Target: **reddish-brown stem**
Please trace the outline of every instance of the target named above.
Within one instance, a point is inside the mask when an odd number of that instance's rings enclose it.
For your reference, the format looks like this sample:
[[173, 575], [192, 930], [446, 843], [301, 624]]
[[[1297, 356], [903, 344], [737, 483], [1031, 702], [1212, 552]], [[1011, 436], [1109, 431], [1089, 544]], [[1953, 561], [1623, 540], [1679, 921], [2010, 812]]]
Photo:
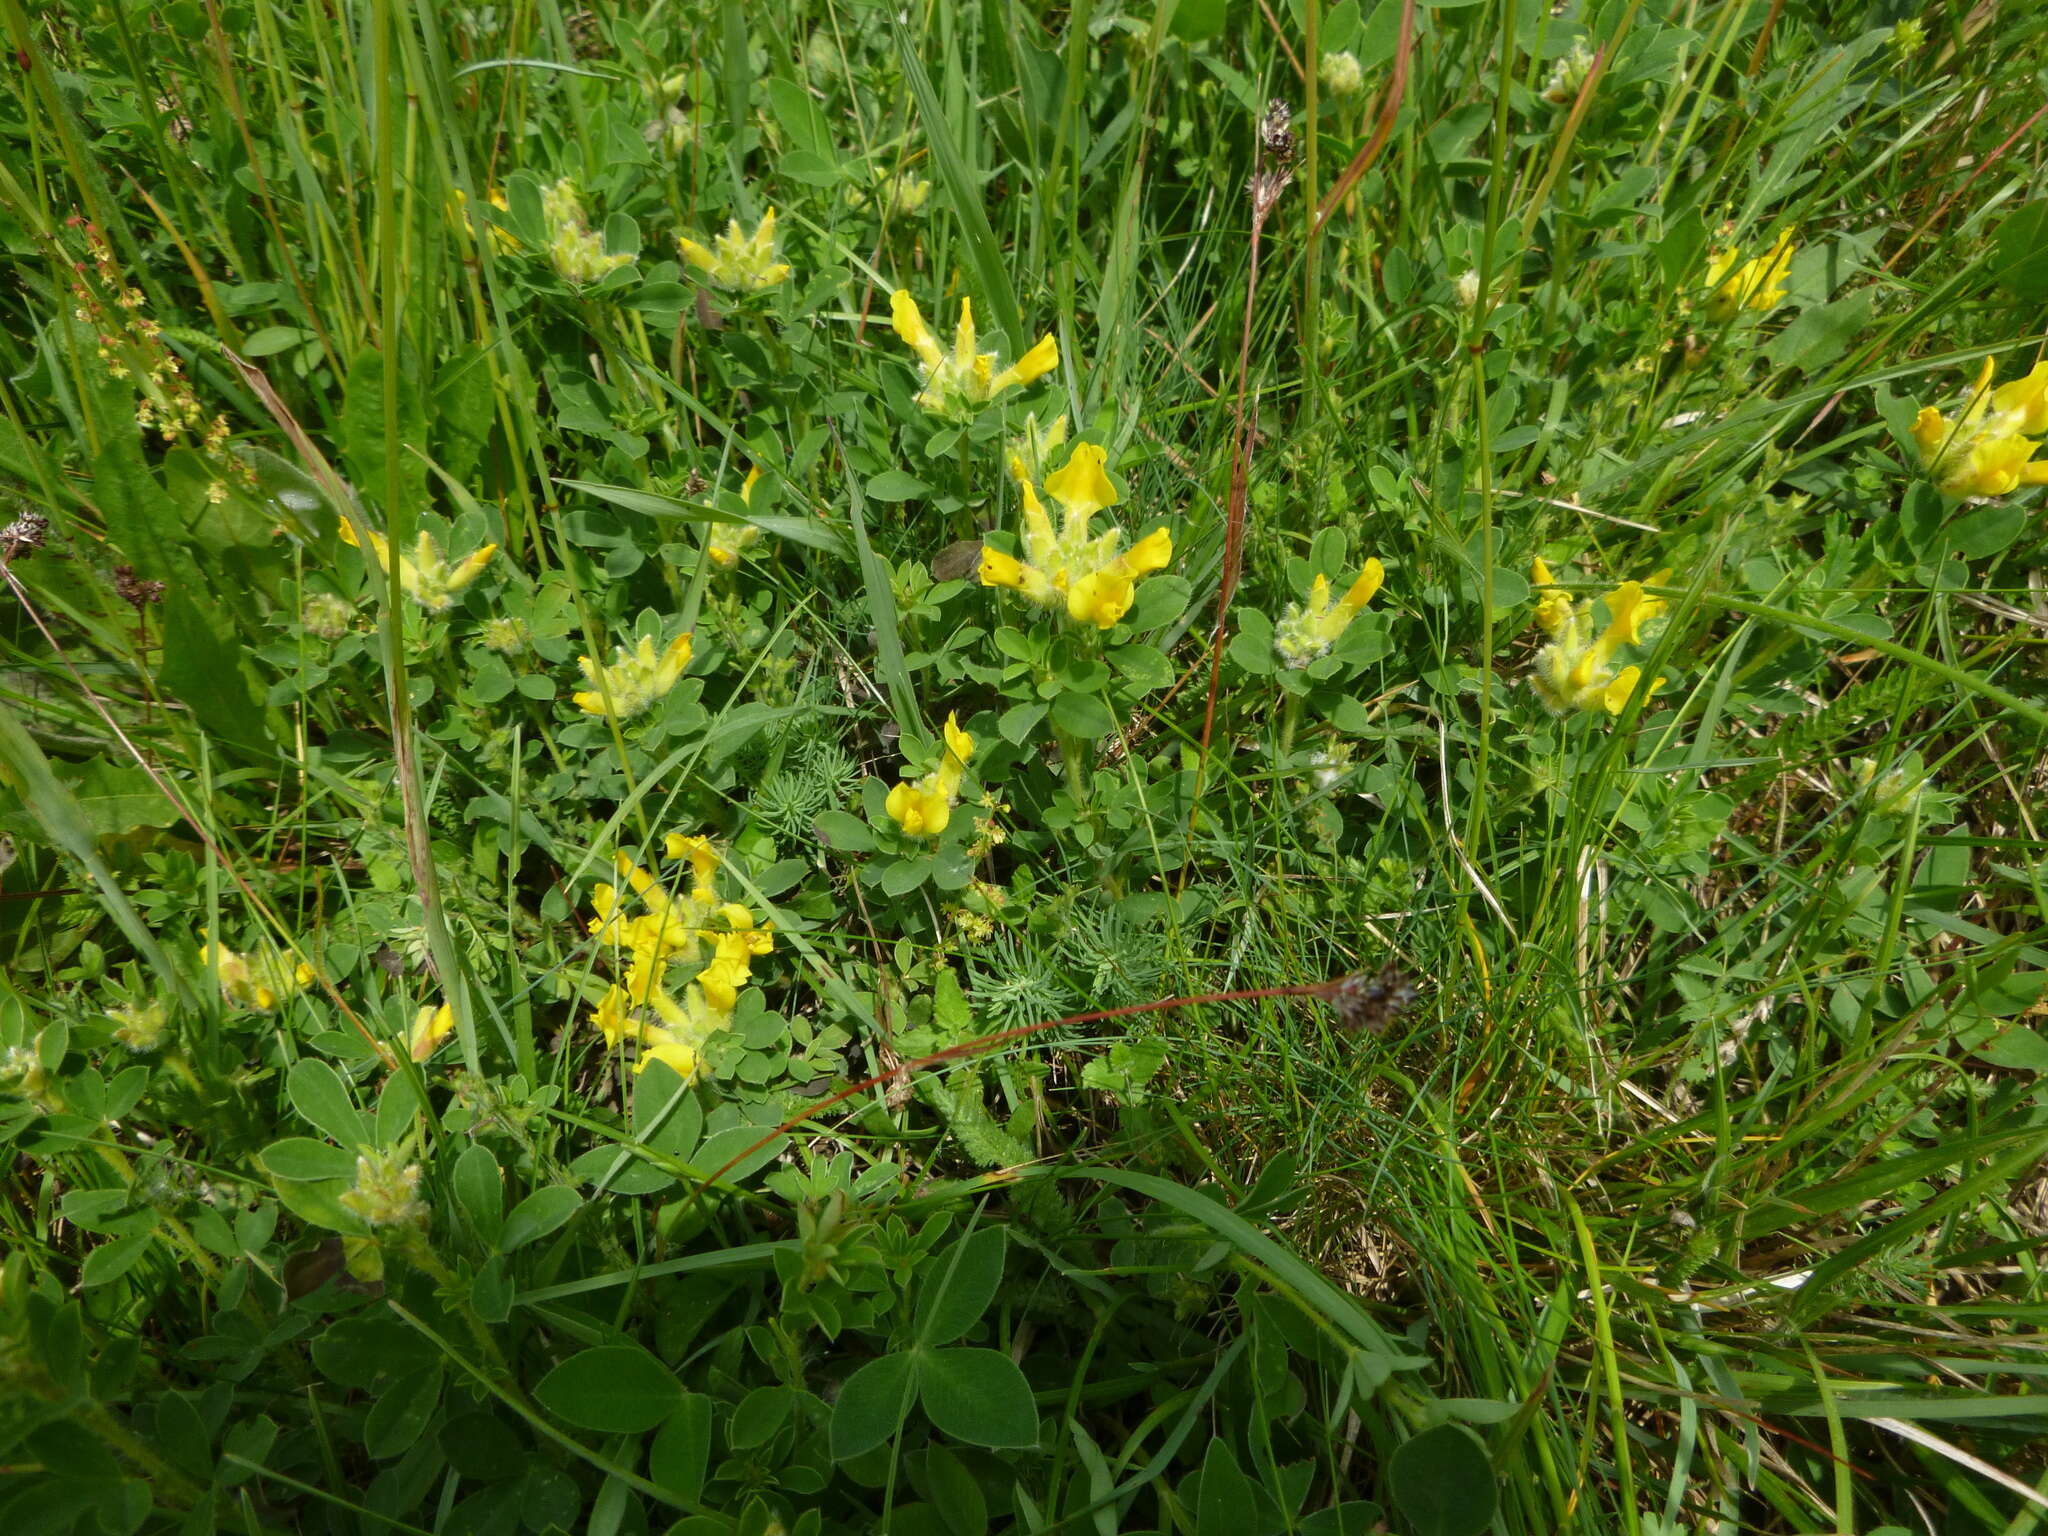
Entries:
[[770, 1142], [811, 1120], [821, 1112], [899, 1076], [948, 1061], [964, 1059], [1014, 1040], [1059, 1027], [1085, 1024], [1161, 1010], [1214, 1003], [1288, 997], [1330, 997], [1343, 983], [1344, 977], [1324, 982], [1173, 997], [1110, 1009], [1090, 1011], [992, 1033], [896, 1065], [839, 1090], [774, 1128], [706, 1177], [699, 1193]]

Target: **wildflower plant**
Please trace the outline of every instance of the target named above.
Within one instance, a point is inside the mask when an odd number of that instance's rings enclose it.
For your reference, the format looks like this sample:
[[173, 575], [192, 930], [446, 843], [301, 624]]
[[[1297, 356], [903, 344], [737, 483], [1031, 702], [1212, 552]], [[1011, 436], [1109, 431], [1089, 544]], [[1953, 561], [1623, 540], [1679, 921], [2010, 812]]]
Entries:
[[889, 791], [885, 806], [888, 816], [910, 837], [935, 838], [947, 828], [958, 799], [961, 780], [975, 752], [973, 737], [959, 727], [956, 716], [949, 714], [942, 731], [943, 746], [938, 766], [914, 781], [900, 782]]
[[[449, 561], [435, 536], [424, 528], [418, 531], [411, 554], [398, 557], [400, 589], [428, 612], [438, 614], [452, 608], [460, 594], [483, 573], [497, 553], [498, 545], [489, 542], [458, 561]], [[390, 547], [383, 534], [366, 529], [373, 567], [381, 576], [389, 571]], [[342, 542], [352, 548], [361, 548], [352, 519], [343, 518], [338, 525]]]
[[634, 252], [610, 250], [603, 234], [589, 227], [577, 185], [568, 178], [558, 179], [542, 192], [542, 210], [548, 233], [546, 250], [557, 273], [574, 288], [593, 285], [634, 260]]
[[1763, 253], [1745, 258], [1739, 246], [1717, 248], [1709, 257], [1704, 281], [1709, 293], [1704, 306], [1707, 317], [1720, 323], [1731, 320], [1744, 311], [1765, 313], [1779, 305], [1786, 296], [1791, 264], [1797, 249], [1790, 230], [1785, 230]]
[[789, 263], [776, 260], [776, 211], [771, 207], [765, 211], [751, 234], [744, 232], [736, 218], [730, 220], [724, 233], [714, 237], [709, 247], [689, 236], [678, 236], [678, 247], [685, 261], [711, 284], [740, 294], [758, 292], [783, 284], [793, 272]]
[[[713, 1037], [731, 1028], [741, 992], [749, 985], [754, 960], [773, 951], [773, 934], [744, 904], [721, 899], [715, 880], [722, 858], [706, 836], [668, 833], [662, 843], [667, 873], [652, 872], [620, 852], [614, 861], [625, 888], [607, 882], [596, 885], [591, 897], [590, 935], [608, 957], [613, 980], [589, 1017], [608, 1047], [635, 1046], [634, 1072], [657, 1060], [688, 1082], [708, 1071], [706, 1054]], [[677, 992], [669, 973], [691, 964], [697, 967]]]
[[997, 370], [997, 353], [980, 351], [970, 299], [963, 297], [951, 348], [943, 348], [907, 289], [898, 289], [890, 296], [892, 329], [918, 357], [923, 382], [915, 401], [929, 412], [958, 415], [976, 410], [1012, 390], [1029, 384], [1059, 367], [1057, 340], [1048, 332], [1013, 365]]
[[[1546, 563], [1539, 557], [1533, 562], [1531, 584], [1540, 595], [1535, 614], [1536, 627], [1548, 638], [1537, 653], [1529, 680], [1540, 698], [1555, 712], [1601, 711], [1618, 716], [1636, 696], [1643, 677], [1639, 664], [1617, 665], [1623, 648], [1644, 649], [1652, 642], [1665, 617], [1667, 602], [1646, 592], [1644, 582], [1624, 581], [1602, 596], [1574, 601], [1560, 588]], [[1641, 690], [1645, 702], [1669, 681], [1660, 675]], [[1661, 585], [1669, 579], [1669, 570], [1653, 573], [1648, 585]]]
[[1986, 357], [1962, 407], [1947, 414], [1932, 405], [1921, 407], [1910, 429], [1922, 463], [1939, 492], [1955, 500], [2002, 497], [2024, 486], [2048, 484], [2048, 462], [2034, 458], [2048, 429], [2048, 363], [2037, 363], [2026, 375], [1993, 387], [1994, 359]]
[[1021, 498], [1020, 558], [984, 543], [978, 572], [981, 585], [1015, 590], [1032, 604], [1064, 612], [1072, 622], [1107, 631], [1130, 610], [1139, 580], [1170, 565], [1173, 551], [1171, 535], [1162, 525], [1125, 550], [1122, 530], [1112, 527], [1097, 535], [1090, 531], [1095, 514], [1118, 504], [1122, 498], [1104, 468], [1106, 453], [1099, 445], [1083, 442], [1076, 445], [1061, 468], [1044, 479], [1045, 493], [1061, 508], [1061, 521], [1056, 529], [1022, 457], [1012, 455], [1009, 468]]
[[576, 658], [588, 687], [574, 694], [572, 702], [586, 714], [623, 722], [641, 715], [672, 691], [693, 657], [693, 635], [686, 631], [659, 648], [651, 637], [643, 635], [633, 647], [617, 646], [611, 664], [600, 664], [587, 655]]

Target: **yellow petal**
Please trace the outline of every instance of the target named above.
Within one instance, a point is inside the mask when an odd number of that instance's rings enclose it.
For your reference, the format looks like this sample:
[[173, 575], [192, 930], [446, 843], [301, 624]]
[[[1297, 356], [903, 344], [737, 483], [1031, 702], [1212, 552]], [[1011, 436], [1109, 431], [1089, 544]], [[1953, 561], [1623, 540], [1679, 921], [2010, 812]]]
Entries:
[[707, 273], [716, 273], [719, 263], [711, 250], [689, 237], [678, 237], [678, 244], [681, 255], [692, 266]]
[[1077, 622], [1094, 624], [1100, 629], [1108, 629], [1118, 622], [1128, 610], [1134, 597], [1134, 587], [1130, 578], [1110, 567], [1084, 575], [1070, 587], [1067, 598], [1068, 614]]
[[1163, 525], [1140, 540], [1116, 562], [1119, 569], [1128, 576], [1139, 577], [1165, 568], [1171, 563], [1173, 546], [1170, 534]]
[[981, 551], [979, 579], [981, 585], [1021, 589], [1024, 584], [1024, 567], [1016, 558], [984, 544]]
[[937, 368], [943, 360], [943, 353], [914, 300], [906, 289], [898, 289], [891, 296], [892, 327], [900, 338], [913, 349], [927, 368]]
[[1532, 584], [1537, 587], [1547, 587], [1555, 585], [1555, 577], [1541, 556], [1536, 556], [1532, 563]]
[[1384, 570], [1382, 563], [1376, 558], [1370, 558], [1365, 563], [1360, 575], [1337, 606], [1349, 615], [1354, 615], [1371, 601], [1383, 584]]
[[971, 735], [959, 727], [956, 714], [950, 713], [943, 727], [943, 733], [948, 759], [962, 769], [971, 761], [974, 750], [974, 742]]
[[757, 465], [749, 468], [749, 471], [742, 485], [741, 498], [744, 504], [751, 506], [751, 499], [754, 488], [761, 477], [761, 472]]
[[977, 333], [972, 314], [970, 298], [962, 296], [960, 316], [956, 329], [953, 351], [953, 361], [956, 367], [965, 373], [971, 371], [976, 361]]
[[2001, 413], [2013, 413], [2017, 418], [2014, 424], [2017, 431], [2037, 436], [2048, 432], [2048, 362], [2036, 364], [2028, 374], [1993, 390], [1993, 408]]
[[1059, 363], [1059, 353], [1055, 337], [1048, 332], [1039, 342], [1014, 364], [995, 377], [991, 385], [991, 394], [999, 394], [1012, 387], [1026, 385], [1057, 368]]
[[1631, 665], [1621, 670], [1602, 692], [1602, 702], [1610, 715], [1619, 715], [1626, 707], [1641, 675], [1638, 667]]
[[1082, 523], [1095, 512], [1117, 504], [1120, 497], [1104, 470], [1106, 452], [1101, 446], [1085, 442], [1076, 445], [1064, 466], [1046, 479], [1045, 490], [1061, 503], [1071, 521], [1078, 520]]

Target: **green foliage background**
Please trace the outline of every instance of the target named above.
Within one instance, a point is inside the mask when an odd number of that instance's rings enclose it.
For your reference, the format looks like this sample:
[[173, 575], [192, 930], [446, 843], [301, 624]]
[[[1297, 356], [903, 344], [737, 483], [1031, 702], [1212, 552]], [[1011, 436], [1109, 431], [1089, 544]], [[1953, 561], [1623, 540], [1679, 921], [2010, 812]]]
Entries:
[[[1368, 1532], [2029, 1532], [2047, 1511], [2039, 1250], [2047, 1226], [2041, 491], [1956, 501], [1922, 478], [1914, 411], [2036, 366], [2048, 280], [2041, 118], [2048, 16], [2027, 5], [1804, 0], [949, 4], [708, 0], [634, 8], [0, 0], [11, 58], [0, 100], [0, 1084], [0, 1529], [8, 1532]], [[695, 1082], [608, 1045], [590, 1021], [619, 966], [588, 920], [618, 857], [672, 879], [666, 833], [713, 838], [720, 894], [775, 930]], [[976, 583], [976, 547], [1017, 548], [1007, 443], [1058, 418], [1107, 452], [1126, 538], [1165, 526], [1175, 557], [1100, 631]], [[1631, 579], [1662, 607], [1629, 656], [1661, 689], [1561, 717], [1537, 697], [1536, 560], [1593, 616]], [[932, 414], [888, 314], [906, 288], [946, 341], [967, 298], [1002, 365], [1050, 332], [1060, 368], [980, 410]], [[630, 720], [577, 709], [578, 661], [692, 636], [684, 677]], [[884, 809], [890, 786], [935, 768], [949, 715], [976, 740], [961, 802], [938, 838], [908, 836]], [[774, 213], [785, 282], [739, 294], [706, 281], [676, 246]], [[345, 518], [405, 549], [498, 553], [437, 612], [340, 536]], [[1272, 638], [1321, 580], [1341, 593], [1373, 557], [1386, 586], [1317, 660], [1284, 666]], [[1782, 301], [1720, 314], [1707, 263], [1796, 239]], [[563, 275], [545, 189], [573, 180], [607, 270]], [[1235, 472], [1245, 476], [1243, 563], [1212, 662]], [[1353, 975], [1399, 995], [1362, 1028], [1326, 984]], [[1275, 99], [1293, 143], [1258, 148]]]

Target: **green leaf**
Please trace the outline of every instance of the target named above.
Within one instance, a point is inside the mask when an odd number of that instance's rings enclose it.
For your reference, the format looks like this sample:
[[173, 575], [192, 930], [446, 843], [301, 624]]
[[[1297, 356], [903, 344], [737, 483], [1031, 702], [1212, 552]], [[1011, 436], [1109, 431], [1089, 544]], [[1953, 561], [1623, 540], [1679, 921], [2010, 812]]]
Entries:
[[385, 1460], [402, 1454], [413, 1446], [440, 1403], [443, 1381], [441, 1362], [436, 1359], [432, 1364], [396, 1379], [377, 1395], [366, 1416], [363, 1430], [364, 1448], [373, 1459]]
[[581, 1195], [567, 1184], [554, 1184], [535, 1190], [517, 1205], [506, 1218], [498, 1240], [498, 1251], [507, 1253], [550, 1234], [566, 1223], [584, 1203]]
[[356, 1152], [309, 1138], [285, 1138], [268, 1146], [258, 1155], [258, 1161], [273, 1179], [307, 1182], [334, 1179], [353, 1181], [356, 1169]]
[[1801, 312], [1765, 348], [1766, 359], [1774, 366], [1795, 366], [1811, 374], [1836, 361], [1873, 318], [1876, 302], [1876, 289], [1866, 287], [1830, 304], [1809, 307]]
[[2034, 304], [2048, 299], [2048, 200], [2035, 199], [2008, 214], [1998, 227], [1992, 271], [1995, 280], [2018, 299]]
[[815, 818], [815, 830], [825, 846], [835, 851], [851, 853], [872, 851], [876, 845], [872, 831], [865, 822], [843, 810], [826, 810]]
[[920, 1354], [918, 1373], [922, 1405], [934, 1425], [943, 1432], [966, 1443], [992, 1448], [1030, 1447], [1037, 1443], [1038, 1417], [1030, 1387], [1020, 1368], [1008, 1355], [994, 1349], [952, 1348]]
[[1051, 714], [1054, 724], [1073, 737], [1091, 741], [1108, 734], [1115, 728], [1116, 721], [1105, 701], [1098, 695], [1062, 691], [1051, 704]]
[[685, 1394], [674, 1376], [655, 1356], [634, 1345], [608, 1345], [582, 1351], [551, 1370], [535, 1389], [535, 1398], [552, 1413], [578, 1428], [607, 1433], [639, 1434], [660, 1424], [681, 1405]]
[[714, 1400], [702, 1393], [685, 1393], [675, 1411], [664, 1422], [650, 1446], [647, 1469], [651, 1479], [687, 1503], [694, 1503], [700, 1496], [705, 1479], [711, 1447]]
[[917, 1341], [926, 1348], [949, 1344], [965, 1335], [983, 1317], [1002, 1280], [1006, 1250], [1003, 1228], [984, 1225], [922, 1265], [923, 1280], [915, 1326]]
[[877, 502], [900, 503], [929, 496], [931, 488], [927, 484], [908, 472], [898, 469], [890, 469], [871, 477], [865, 484], [866, 494]]
[[268, 757], [267, 715], [250, 674], [246, 651], [228, 626], [218, 621], [223, 609], [216, 603], [199, 604], [182, 587], [173, 585], [163, 604], [163, 658], [157, 674], [159, 684], [189, 707], [200, 723], [220, 738]]
[[1021, 747], [1027, 743], [1048, 712], [1045, 704], [1034, 701], [1015, 705], [1004, 711], [998, 722], [998, 733], [1013, 745]]
[[452, 1178], [455, 1201], [477, 1234], [487, 1243], [493, 1242], [501, 1226], [503, 1214], [502, 1176], [494, 1154], [481, 1142], [472, 1142], [456, 1161]]
[[829, 1434], [831, 1453], [835, 1460], [847, 1460], [878, 1446], [900, 1431], [910, 1408], [917, 1371], [917, 1357], [907, 1352], [882, 1356], [860, 1367], [844, 1381], [832, 1415]]
[[154, 1239], [154, 1230], [121, 1237], [92, 1249], [87, 1255], [80, 1269], [80, 1284], [88, 1289], [109, 1283], [120, 1278], [144, 1256]]
[[1949, 543], [1967, 559], [1982, 559], [2003, 552], [2017, 539], [2027, 526], [2029, 512], [2027, 508], [2004, 502], [1995, 502], [1973, 508], [1955, 521], [1950, 531]]
[[1252, 1487], [1238, 1466], [1225, 1440], [1219, 1436], [1211, 1440], [1201, 1467], [1195, 1525], [1196, 1536], [1241, 1536], [1258, 1525], [1258, 1506]]
[[365, 1139], [363, 1116], [354, 1106], [340, 1075], [324, 1060], [307, 1056], [294, 1063], [287, 1077], [287, 1095], [296, 1111], [316, 1129], [347, 1151], [360, 1147]]
[[[344, 384], [338, 436], [342, 455], [353, 483], [389, 516], [387, 479], [389, 473], [385, 412], [386, 353], [366, 345], [350, 362]], [[402, 446], [428, 442], [427, 424], [413, 359], [404, 359], [398, 369], [396, 385], [396, 440], [389, 446], [397, 455], [397, 491], [417, 507], [426, 502], [426, 465], [416, 456]]]
[[915, 857], [896, 860], [882, 869], [880, 883], [884, 892], [891, 897], [901, 897], [915, 890], [929, 878], [933, 869], [931, 857]]
[[1484, 1446], [1472, 1432], [1457, 1424], [1442, 1424], [1403, 1443], [1390, 1458], [1387, 1469], [1388, 1487], [1395, 1505], [1421, 1536], [1477, 1536], [1492, 1524], [1498, 1501], [1494, 1472]]

